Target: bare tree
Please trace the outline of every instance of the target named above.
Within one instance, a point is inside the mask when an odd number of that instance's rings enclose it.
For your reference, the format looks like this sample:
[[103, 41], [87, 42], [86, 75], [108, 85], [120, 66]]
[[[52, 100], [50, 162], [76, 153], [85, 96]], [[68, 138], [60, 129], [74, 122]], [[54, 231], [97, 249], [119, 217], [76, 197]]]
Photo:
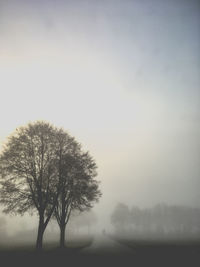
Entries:
[[93, 178], [97, 175], [96, 170], [96, 165], [94, 161], [90, 156], [88, 152], [86, 153], [81, 152], [81, 150], [77, 150], [74, 154], [66, 155], [63, 160], [61, 169], [63, 170], [61, 183], [62, 187], [56, 206], [54, 214], [57, 220], [58, 224], [60, 228], [60, 246], [61, 248], [65, 247], [65, 232], [66, 226], [69, 220], [72, 210], [76, 210], [83, 211], [91, 208], [94, 202], [98, 201], [98, 200], [101, 195], [100, 191], [98, 187], [98, 182]]
[[60, 191], [61, 185], [61, 164], [63, 151], [68, 151], [68, 155], [77, 145], [77, 144], [72, 137], [62, 130], [56, 128], [45, 122], [38, 122], [29, 124], [25, 127], [20, 127], [8, 140], [0, 157], [1, 192], [0, 201], [5, 207], [4, 212], [11, 212], [23, 214], [27, 211], [32, 211], [36, 209], [39, 217], [38, 231], [36, 245], [36, 249], [42, 249], [42, 245], [43, 235], [47, 225], [54, 211]]

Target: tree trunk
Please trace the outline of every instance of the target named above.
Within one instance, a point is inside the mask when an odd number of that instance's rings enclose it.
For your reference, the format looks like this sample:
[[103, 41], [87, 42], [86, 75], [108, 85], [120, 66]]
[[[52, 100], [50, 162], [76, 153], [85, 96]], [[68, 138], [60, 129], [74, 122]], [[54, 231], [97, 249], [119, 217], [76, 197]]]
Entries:
[[36, 248], [38, 251], [42, 250], [43, 244], [43, 236], [45, 228], [44, 221], [44, 216], [42, 215], [40, 215], [39, 223], [38, 228], [37, 239], [36, 244]]
[[60, 248], [65, 248], [65, 234], [66, 224], [64, 223], [60, 225]]

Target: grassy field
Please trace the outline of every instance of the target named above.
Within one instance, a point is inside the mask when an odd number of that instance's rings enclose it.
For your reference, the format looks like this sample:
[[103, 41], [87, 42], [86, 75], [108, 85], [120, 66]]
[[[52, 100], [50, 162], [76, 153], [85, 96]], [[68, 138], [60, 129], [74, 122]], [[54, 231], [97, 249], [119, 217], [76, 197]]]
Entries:
[[[5, 251], [35, 251], [35, 241], [25, 242], [20, 242], [15, 240], [7, 242], [4, 244], [3, 240], [1, 240], [0, 247], [0, 252]], [[72, 249], [70, 248], [79, 249], [89, 246], [92, 242], [93, 241], [93, 237], [88, 235], [79, 235], [81, 236], [76, 236], [72, 238], [68, 238], [66, 242], [66, 249]], [[43, 250], [46, 251], [54, 249], [57, 249], [59, 246], [59, 241], [44, 241], [43, 244]]]
[[112, 236], [108, 237], [120, 244], [129, 248], [133, 253], [127, 254], [117, 251], [117, 254], [112, 254], [107, 253], [98, 255], [93, 255], [90, 253], [82, 253], [83, 249], [90, 246], [92, 243], [92, 237], [85, 237], [69, 239], [65, 250], [60, 250], [58, 247], [58, 243], [46, 243], [42, 252], [39, 253], [35, 251], [34, 246], [29, 244], [23, 246], [19, 246], [1, 247], [0, 252], [0, 260], [1, 266], [28, 266], [26, 267], [32, 266], [36, 267], [41, 266], [54, 266], [58, 267], [63, 266], [67, 266], [71, 267], [78, 266], [94, 266], [92, 267], [101, 266], [123, 266], [121, 267], [130, 266], [149, 266], [157, 266], [161, 267], [165, 266], [169, 267], [173, 266], [178, 267], [188, 266], [189, 267], [200, 267], [200, 241], [196, 240], [184, 242], [177, 241], [163, 242], [156, 240], [138, 240], [118, 238]]
[[126, 246], [132, 250], [136, 257], [138, 262], [140, 262], [152, 264], [152, 266], [177, 266], [175, 267], [184, 266], [192, 267], [195, 266], [200, 266], [200, 239], [182, 240], [155, 240], [157, 239], [151, 240], [140, 239], [122, 238], [112, 236], [111, 238], [120, 244]]
[[1, 241], [0, 250], [0, 266], [6, 266], [4, 267], [11, 266], [38, 266], [62, 266], [64, 263], [64, 266], [72, 266], [73, 263], [77, 262], [78, 264], [79, 260], [77, 256], [83, 248], [90, 246], [93, 240], [93, 236], [79, 236], [81, 237], [76, 237], [72, 239], [67, 240], [66, 244], [66, 248], [61, 250], [58, 242], [44, 242], [43, 250], [40, 252], [35, 251], [35, 244], [30, 242], [26, 243], [17, 243], [15, 242], [3, 245]]

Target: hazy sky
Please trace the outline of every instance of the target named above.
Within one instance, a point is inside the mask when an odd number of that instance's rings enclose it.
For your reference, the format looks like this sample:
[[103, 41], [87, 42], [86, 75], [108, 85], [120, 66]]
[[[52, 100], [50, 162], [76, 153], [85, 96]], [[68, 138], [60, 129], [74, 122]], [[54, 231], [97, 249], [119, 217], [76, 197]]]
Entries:
[[98, 206], [99, 214], [108, 213], [118, 200], [130, 205], [151, 206], [158, 202], [166, 202], [170, 204], [182, 204], [200, 206], [200, 55], [200, 2], [193, 0], [104, 0], [99, 1], [85, 0], [53, 0], [0, 0], [0, 143], [19, 126], [38, 119], [46, 120], [69, 131], [95, 159], [97, 163], [103, 196]]

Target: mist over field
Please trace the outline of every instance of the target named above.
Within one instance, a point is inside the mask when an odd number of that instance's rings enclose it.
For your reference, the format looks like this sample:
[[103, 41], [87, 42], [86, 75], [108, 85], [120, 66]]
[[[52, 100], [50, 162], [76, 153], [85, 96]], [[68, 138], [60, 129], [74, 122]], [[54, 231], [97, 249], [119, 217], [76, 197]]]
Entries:
[[[133, 239], [165, 240], [169, 239], [188, 240], [200, 238], [200, 89], [200, 4], [198, 0], [110, 0], [106, 1], [78, 0], [45, 0], [41, 1], [21, 0], [0, 0], [0, 154], [9, 136], [19, 127], [33, 121], [47, 121], [68, 131], [82, 146], [85, 151], [89, 151], [97, 165], [97, 178], [102, 195], [91, 211], [73, 215], [66, 228], [66, 238], [71, 242], [79, 237], [92, 240], [95, 236], [110, 236], [120, 239], [126, 238]], [[17, 244], [35, 244], [38, 222], [37, 213], [31, 214], [27, 212], [24, 216], [5, 214], [1, 205], [0, 210], [0, 246], [9, 246]], [[46, 245], [59, 241], [59, 229], [55, 220], [51, 220], [45, 232], [44, 241]]]

